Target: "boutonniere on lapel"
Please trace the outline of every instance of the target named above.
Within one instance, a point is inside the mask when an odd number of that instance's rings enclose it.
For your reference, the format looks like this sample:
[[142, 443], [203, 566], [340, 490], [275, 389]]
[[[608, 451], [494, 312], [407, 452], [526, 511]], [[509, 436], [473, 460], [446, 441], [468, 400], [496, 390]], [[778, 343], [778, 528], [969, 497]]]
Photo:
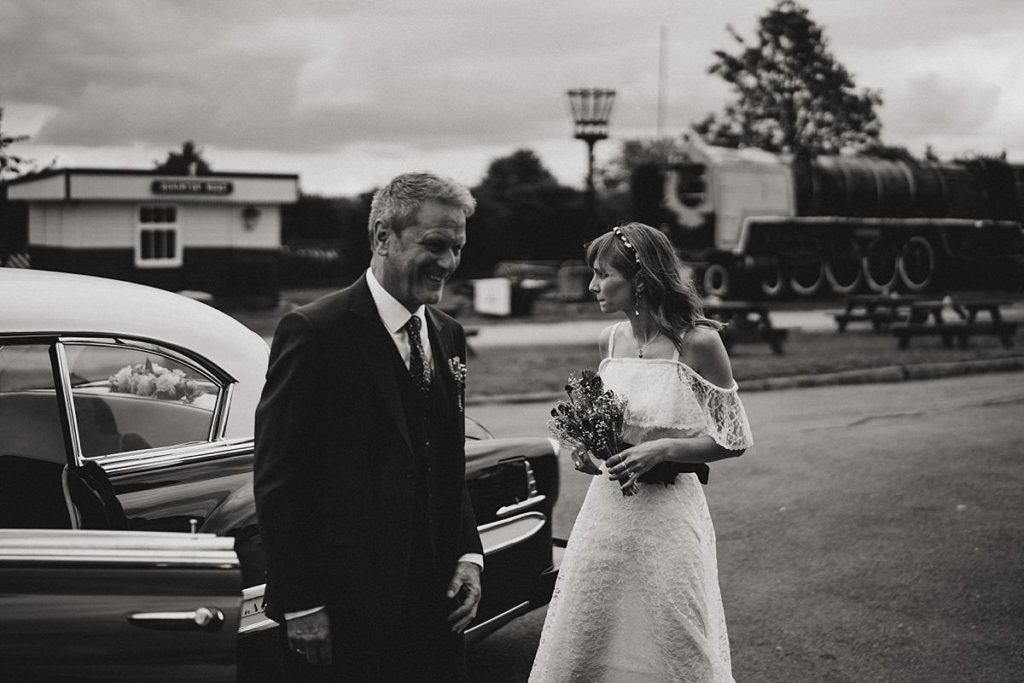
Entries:
[[458, 405], [460, 412], [464, 413], [464, 398], [466, 381], [467, 369], [466, 365], [458, 355], [449, 359], [449, 367], [453, 378], [459, 390], [458, 395]]

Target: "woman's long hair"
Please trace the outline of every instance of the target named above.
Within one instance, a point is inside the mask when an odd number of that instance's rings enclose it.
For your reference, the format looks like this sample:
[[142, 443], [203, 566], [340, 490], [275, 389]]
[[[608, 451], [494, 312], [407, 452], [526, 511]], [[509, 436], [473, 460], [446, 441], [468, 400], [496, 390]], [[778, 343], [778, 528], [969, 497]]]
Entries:
[[680, 352], [683, 335], [698, 325], [721, 329], [721, 324], [704, 316], [701, 299], [691, 277], [667, 236], [654, 228], [638, 222], [629, 222], [600, 236], [587, 245], [586, 260], [591, 269], [597, 264], [613, 268], [632, 281], [639, 300], [652, 316], [659, 332], [670, 339]]

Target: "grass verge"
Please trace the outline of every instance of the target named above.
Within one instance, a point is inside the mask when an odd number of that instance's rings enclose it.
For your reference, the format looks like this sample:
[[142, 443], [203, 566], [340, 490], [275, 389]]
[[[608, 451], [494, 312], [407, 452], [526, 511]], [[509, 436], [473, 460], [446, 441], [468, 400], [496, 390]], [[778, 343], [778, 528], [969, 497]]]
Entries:
[[[1014, 348], [1003, 348], [995, 337], [972, 337], [967, 348], [945, 348], [938, 338], [915, 338], [908, 349], [900, 350], [893, 335], [855, 329], [843, 333], [790, 331], [783, 355], [773, 355], [766, 344], [758, 342], [736, 344], [730, 354], [734, 375], [739, 383], [769, 378], [830, 373], [888, 367], [1021, 356], [1020, 348], [1024, 347], [1024, 329], [1023, 325], [1016, 335]], [[597, 367], [596, 339], [593, 344], [525, 347], [486, 347], [470, 359], [466, 395], [475, 398], [499, 395], [560, 392], [570, 372]], [[287, 311], [324, 295], [324, 290], [289, 291], [275, 309], [240, 309], [226, 312], [263, 337], [271, 337], [277, 322]], [[529, 322], [602, 318], [595, 302], [567, 304], [538, 301]], [[467, 312], [459, 318], [465, 324], [502, 324], [502, 320], [484, 319]], [[521, 317], [509, 322], [523, 322]]]
[[[780, 356], [773, 355], [765, 344], [757, 343], [735, 345], [731, 354], [734, 375], [742, 387], [744, 381], [776, 377], [827, 373], [895, 366], [1020, 356], [1019, 350], [1024, 343], [1024, 336], [1018, 333], [1014, 348], [1004, 349], [995, 338], [972, 338], [967, 349], [945, 349], [939, 339], [915, 339], [907, 350], [899, 350], [894, 336], [868, 332], [808, 333], [792, 330], [785, 345], [786, 353]], [[486, 348], [470, 359], [467, 387], [468, 396], [478, 396], [561, 391], [569, 372], [596, 367], [599, 361], [595, 342], [593, 346], [562, 346]]]

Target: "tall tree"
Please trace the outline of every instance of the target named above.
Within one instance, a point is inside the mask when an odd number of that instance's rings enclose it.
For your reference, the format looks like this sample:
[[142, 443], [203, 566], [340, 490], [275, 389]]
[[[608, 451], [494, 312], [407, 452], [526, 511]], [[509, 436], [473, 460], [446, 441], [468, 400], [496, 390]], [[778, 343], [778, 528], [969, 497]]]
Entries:
[[177, 175], [205, 175], [211, 173], [212, 169], [202, 156], [202, 150], [197, 149], [194, 141], [187, 141], [182, 144], [182, 152], [170, 151], [165, 162], [155, 162], [156, 170], [162, 173]]
[[579, 257], [580, 246], [585, 238], [585, 207], [582, 193], [572, 188], [562, 186], [532, 150], [520, 149], [509, 155], [493, 160], [480, 184], [472, 190], [478, 201], [477, 211], [470, 219], [473, 237], [465, 249], [462, 270], [465, 274], [488, 272], [497, 261], [519, 259], [563, 259]]
[[0, 188], [4, 185], [5, 181], [16, 177], [32, 170], [34, 166], [33, 161], [11, 153], [9, 149], [11, 145], [28, 140], [29, 135], [11, 135], [3, 131], [2, 125], [3, 113], [4, 108], [0, 107]]
[[544, 165], [536, 153], [528, 149], [519, 149], [509, 155], [495, 159], [491, 162], [485, 175], [480, 185], [480, 189], [488, 193], [501, 194], [525, 187], [554, 186], [558, 184], [556, 179]]
[[710, 114], [694, 127], [708, 143], [735, 147], [750, 146], [778, 152], [790, 152], [801, 158], [848, 149], [859, 149], [879, 142], [881, 124], [874, 109], [882, 103], [880, 92], [868, 89], [858, 92], [851, 75], [829, 50], [823, 30], [809, 17], [808, 10], [793, 0], [779, 0], [759, 21], [756, 44], [749, 43], [730, 26], [726, 28], [738, 44], [739, 50], [735, 55], [719, 49], [714, 52], [716, 60], [708, 70], [729, 83], [737, 98], [719, 114]]
[[650, 165], [665, 165], [684, 150], [687, 136], [641, 139], [627, 139], [622, 141], [618, 153], [596, 170], [601, 183], [608, 191], [628, 190], [632, 176], [638, 167]]

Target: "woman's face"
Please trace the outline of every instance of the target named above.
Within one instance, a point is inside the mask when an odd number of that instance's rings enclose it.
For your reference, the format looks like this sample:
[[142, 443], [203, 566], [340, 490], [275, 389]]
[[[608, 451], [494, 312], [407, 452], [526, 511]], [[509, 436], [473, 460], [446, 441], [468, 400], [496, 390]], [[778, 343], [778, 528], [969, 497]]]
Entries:
[[602, 312], [606, 313], [623, 312], [630, 311], [635, 305], [633, 283], [615, 268], [596, 261], [592, 269], [594, 273], [588, 289], [596, 296]]

